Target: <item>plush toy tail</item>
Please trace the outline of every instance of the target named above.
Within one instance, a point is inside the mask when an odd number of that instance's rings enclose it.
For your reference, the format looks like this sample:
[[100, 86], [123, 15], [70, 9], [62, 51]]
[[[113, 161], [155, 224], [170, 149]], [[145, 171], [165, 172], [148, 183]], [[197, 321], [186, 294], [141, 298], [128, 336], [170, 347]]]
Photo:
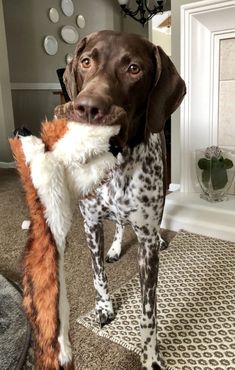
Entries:
[[59, 298], [58, 265], [58, 254], [55, 242], [52, 234], [44, 218], [44, 209], [33, 185], [30, 174], [30, 170], [26, 163], [20, 139], [15, 138], [9, 140], [11, 148], [17, 163], [17, 167], [20, 174], [22, 183], [25, 191], [31, 219], [31, 227], [29, 233], [29, 238], [25, 250], [23, 258], [23, 292], [24, 290], [23, 304], [32, 326], [35, 339], [36, 370], [59, 370], [59, 362], [58, 358], [59, 352], [58, 336], [59, 330], [59, 319], [58, 310]]

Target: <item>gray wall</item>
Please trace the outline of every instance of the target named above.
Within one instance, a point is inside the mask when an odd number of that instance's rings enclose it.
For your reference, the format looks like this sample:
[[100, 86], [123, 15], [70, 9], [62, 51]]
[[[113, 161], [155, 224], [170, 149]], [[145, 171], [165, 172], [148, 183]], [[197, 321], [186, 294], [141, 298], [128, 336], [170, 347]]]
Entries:
[[147, 24], [143, 27], [140, 23], [135, 21], [135, 20], [130, 17], [129, 17], [126, 16], [122, 18], [122, 31], [124, 32], [131, 33], [135, 33], [140, 35], [146, 38], [148, 38], [148, 24]]
[[8, 142], [8, 138], [12, 133], [14, 125], [13, 119], [11, 94], [10, 85], [9, 70], [8, 65], [7, 50], [5, 34], [5, 29], [3, 11], [2, 5], [2, 1], [0, 0], [0, 62], [0, 162], [7, 162], [11, 161], [11, 155]]
[[[72, 25], [76, 27], [76, 16], [80, 14], [84, 15], [86, 22], [85, 28], [78, 30], [81, 38], [92, 32], [103, 29], [110, 29], [121, 30], [122, 26], [122, 20], [120, 14], [120, 8], [116, 0], [82, 0], [78, 1], [74, 0], [75, 10], [73, 16], [69, 17], [64, 16], [60, 8], [61, 0], [29, 0], [3, 0], [4, 13], [6, 28], [6, 33], [9, 59], [10, 81], [13, 86], [12, 95], [15, 126], [26, 125], [33, 133], [37, 134], [40, 128], [40, 122], [46, 117], [50, 120], [53, 116], [54, 107], [60, 103], [59, 96], [54, 95], [50, 88], [42, 90], [23, 89], [21, 84], [58, 83], [56, 68], [65, 67], [65, 55], [74, 51], [76, 45], [70, 45], [63, 42], [60, 36], [60, 30], [63, 25]], [[45, 53], [43, 47], [43, 40], [46, 35], [52, 35], [57, 38], [59, 47], [58, 53], [54, 56], [50, 56]], [[48, 9], [54, 7], [59, 11], [60, 19], [58, 23], [54, 24], [48, 19]]]
[[[203, 0], [173, 0], [171, 3], [172, 27], [172, 56], [171, 58], [177, 69], [180, 73], [180, 7], [183, 5]], [[171, 125], [172, 131], [172, 141], [171, 145], [172, 149], [172, 161], [171, 178], [171, 182], [178, 184], [180, 183], [180, 170], [181, 172], [180, 163], [180, 108], [172, 116], [172, 121]]]
[[[67, 44], [60, 38], [60, 31], [63, 25], [71, 25], [76, 27], [76, 16], [80, 14], [84, 15], [86, 21], [86, 25], [84, 29], [78, 29], [80, 38], [94, 31], [105, 29], [120, 29], [121, 23], [119, 8], [117, 1], [103, 0], [74, 0], [75, 11], [73, 16], [67, 18], [62, 12], [60, 6], [61, 0], [29, 0], [3, 0], [7, 39], [11, 82], [31, 82], [39, 82], [57, 82], [56, 69], [65, 65], [65, 60], [64, 58], [66, 53], [73, 53], [75, 46]], [[58, 41], [59, 47], [58, 53], [54, 56], [50, 56], [45, 53], [43, 47], [43, 40], [46, 35], [52, 35], [56, 37]], [[54, 24], [48, 18], [48, 11], [50, 7], [54, 7], [59, 11], [60, 19], [58, 23]]]

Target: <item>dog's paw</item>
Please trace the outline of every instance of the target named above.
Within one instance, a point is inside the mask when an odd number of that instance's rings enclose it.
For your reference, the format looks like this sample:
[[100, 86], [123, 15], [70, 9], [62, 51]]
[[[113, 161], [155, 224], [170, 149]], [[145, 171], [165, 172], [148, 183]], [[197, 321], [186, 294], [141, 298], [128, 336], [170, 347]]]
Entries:
[[101, 328], [106, 324], [107, 324], [112, 321], [115, 317], [115, 315], [113, 309], [112, 303], [111, 301], [105, 302], [101, 302], [101, 301], [97, 303], [95, 311], [96, 313], [96, 319], [99, 324]]
[[120, 255], [116, 253], [114, 254], [107, 253], [106, 258], [105, 256], [105, 261], [108, 263], [113, 263], [119, 260], [120, 259]]
[[148, 367], [144, 365], [142, 366], [141, 370], [165, 370], [156, 363], [152, 363], [149, 368], [149, 365]]
[[97, 321], [99, 324], [101, 328], [105, 325], [112, 321], [115, 317], [115, 314], [107, 311], [102, 310], [98, 309], [100, 310], [96, 310], [96, 317]]
[[160, 361], [155, 361], [153, 362], [146, 362], [144, 365], [142, 362], [142, 365], [141, 370], [166, 370], [165, 364], [164, 366]]
[[121, 255], [121, 243], [119, 241], [115, 240], [109, 250], [106, 256], [105, 261], [109, 263], [111, 263], [115, 262], [119, 260]]
[[168, 248], [169, 244], [169, 243], [160, 237], [160, 250], [162, 251]]
[[143, 353], [141, 357], [141, 363], [142, 365], [141, 370], [166, 370], [167, 368], [165, 362], [162, 357], [159, 353], [148, 353]]

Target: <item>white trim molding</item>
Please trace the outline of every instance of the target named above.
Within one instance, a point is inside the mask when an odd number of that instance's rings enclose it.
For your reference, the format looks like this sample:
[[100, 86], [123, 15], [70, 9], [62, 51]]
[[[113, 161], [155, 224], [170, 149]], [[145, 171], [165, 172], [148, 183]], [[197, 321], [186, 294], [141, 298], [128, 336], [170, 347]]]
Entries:
[[218, 144], [218, 110], [219, 88], [219, 44], [218, 40], [231, 36], [235, 31], [235, 0], [226, 1], [216, 0], [206, 0], [181, 6], [181, 74], [185, 81], [187, 86], [187, 94], [181, 106], [181, 192], [191, 192], [198, 191], [195, 170], [193, 154], [196, 149]]
[[174, 183], [170, 183], [169, 187], [169, 191], [172, 192], [179, 191], [180, 189], [180, 184]]
[[11, 90], [61, 90], [61, 87], [59, 83], [11, 83]]
[[194, 155], [196, 149], [203, 148], [212, 145], [218, 145], [219, 97], [219, 53], [220, 39], [234, 37], [235, 29], [235, 0], [205, 0], [181, 6], [181, 74], [186, 83], [187, 89], [187, 94], [181, 106], [181, 168], [180, 191], [167, 194], [162, 224], [162, 228], [178, 231], [183, 228], [190, 231], [227, 240], [235, 241], [235, 196], [229, 196], [229, 200], [218, 203], [210, 203], [200, 198], [200, 189], [196, 175]]
[[16, 166], [15, 162], [0, 162], [0, 168], [16, 168]]
[[230, 241], [235, 242], [235, 196], [230, 196], [229, 199], [222, 202], [212, 203], [206, 201], [200, 198], [198, 193], [189, 193], [175, 192], [168, 195], [167, 196], [161, 227], [169, 230], [178, 231], [182, 229], [195, 233]]

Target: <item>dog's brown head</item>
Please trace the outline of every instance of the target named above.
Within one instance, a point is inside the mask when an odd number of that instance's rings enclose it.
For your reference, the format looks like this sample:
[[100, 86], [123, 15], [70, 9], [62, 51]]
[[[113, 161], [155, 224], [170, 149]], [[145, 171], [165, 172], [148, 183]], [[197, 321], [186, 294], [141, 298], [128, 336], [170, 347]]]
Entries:
[[166, 120], [180, 104], [185, 93], [185, 85], [172, 63], [163, 50], [137, 35], [131, 34], [119, 33], [112, 31], [100, 31], [82, 39], [77, 46], [73, 60], [67, 67], [64, 76], [65, 84], [69, 95], [73, 103], [73, 110], [68, 113], [74, 120], [99, 124], [109, 124], [122, 123], [127, 135], [126, 140], [129, 145], [133, 146], [147, 138], [151, 132], [160, 132], [163, 128]]

